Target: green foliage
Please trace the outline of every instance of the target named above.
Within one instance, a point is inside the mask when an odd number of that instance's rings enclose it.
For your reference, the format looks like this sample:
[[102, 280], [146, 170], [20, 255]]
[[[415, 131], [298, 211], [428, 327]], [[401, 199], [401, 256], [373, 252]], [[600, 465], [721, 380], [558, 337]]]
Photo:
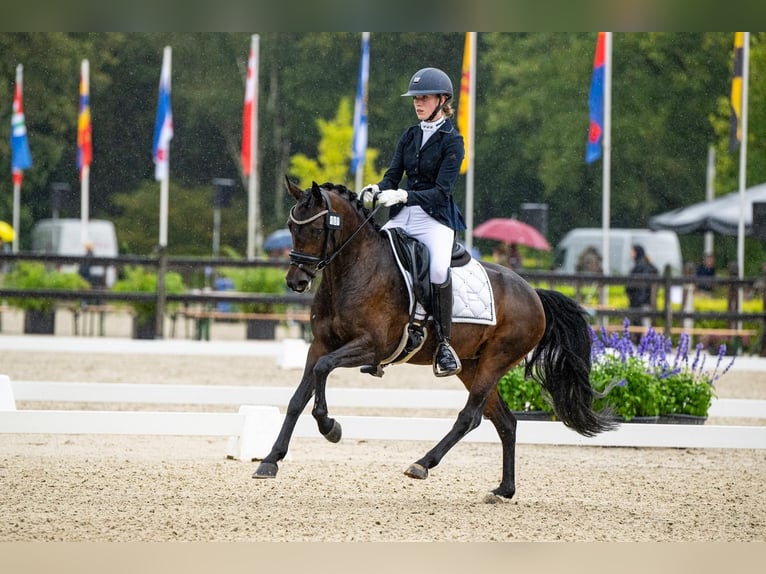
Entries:
[[[11, 102], [16, 62], [24, 63], [24, 105], [34, 167], [25, 173], [20, 225], [22, 250], [28, 247], [33, 222], [50, 215], [50, 183], [68, 181], [75, 191], [78, 177], [74, 159], [79, 69], [82, 57], [90, 60], [94, 155], [90, 182], [94, 217], [119, 218], [118, 233], [127, 253], [147, 254], [156, 246], [158, 197], [150, 151], [163, 46], [173, 46], [173, 109], [177, 133], [171, 144], [171, 186], [168, 248], [171, 254], [207, 255], [211, 245], [210, 181], [214, 177], [242, 178], [239, 160], [244, 79], [250, 34], [244, 33], [0, 33], [0, 73], [9, 80], [0, 87], [0, 101]], [[596, 33], [543, 33], [479, 33], [477, 50], [474, 221], [517, 214], [523, 202], [549, 203], [549, 239], [553, 244], [572, 227], [601, 225], [601, 164], [584, 165], [584, 151], [588, 125], [588, 99]], [[716, 188], [722, 195], [737, 188], [739, 154], [728, 152], [733, 32], [697, 33], [615, 33], [613, 39], [612, 156], [612, 226], [642, 227], [651, 215], [703, 199], [708, 145], [716, 148]], [[306, 187], [312, 179], [350, 184], [351, 108], [358, 77], [360, 33], [261, 33], [259, 91], [259, 204], [264, 234], [283, 226], [291, 200], [282, 188], [285, 173], [294, 173]], [[453, 79], [458, 107], [464, 33], [372, 33], [368, 110], [370, 133], [364, 183], [374, 182], [389, 163], [398, 136], [416, 120], [409, 100], [400, 96], [413, 72], [425, 65], [438, 65]], [[766, 32], [751, 35], [748, 137], [748, 158], [766, 155]], [[244, 185], [236, 191], [230, 220], [223, 212], [222, 241], [243, 253], [247, 242]], [[745, 274], [759, 274], [765, 248], [754, 238], [747, 238]], [[736, 259], [736, 238], [716, 238], [716, 250], [721, 266]], [[750, 185], [766, 181], [766, 162], [748, 161], [747, 180]], [[0, 172], [9, 172], [9, 139], [0, 139]], [[11, 220], [11, 194], [0, 195], [0, 219]], [[686, 260], [699, 259], [700, 240], [684, 245]], [[62, 217], [79, 214], [78, 195], [73, 192]], [[463, 206], [464, 177], [456, 185], [456, 197]], [[120, 197], [146, 194], [132, 205]], [[10, 121], [10, 110], [6, 107], [0, 120]]]
[[[112, 291], [126, 293], [141, 293], [148, 292], [155, 293], [157, 289], [157, 274], [140, 266], [127, 266], [124, 270], [123, 277], [116, 281]], [[156, 302], [135, 301], [126, 304], [133, 308], [140, 323], [144, 324], [156, 316]], [[170, 271], [165, 274], [165, 293], [170, 294], [180, 294], [186, 290], [180, 273]], [[165, 309], [171, 310], [177, 307], [177, 303], [169, 303]]]
[[[11, 289], [30, 290], [90, 290], [90, 284], [77, 273], [49, 270], [40, 262], [25, 262], [21, 261], [11, 271], [4, 276], [3, 281], [4, 286]], [[12, 305], [21, 309], [36, 311], [49, 311], [53, 309], [56, 299], [23, 297], [25, 298], [9, 298], [8, 302]]]
[[606, 392], [606, 397], [598, 398], [594, 401], [594, 409], [599, 411], [607, 407], [617, 416], [623, 417], [627, 422], [636, 416], [643, 417], [651, 417], [660, 415], [661, 392], [659, 380], [653, 373], [647, 371], [647, 365], [641, 360], [635, 357], [628, 357], [624, 362], [612, 354], [594, 363], [591, 372], [591, 383], [594, 389], [600, 393]]
[[552, 412], [552, 406], [544, 396], [544, 392], [540, 384], [533, 380], [525, 378], [524, 373], [524, 363], [518, 365], [509, 371], [499, 380], [497, 390], [501, 397], [506, 403], [512, 411], [520, 412], [531, 411], [537, 411]]
[[[285, 271], [277, 268], [261, 266], [252, 268], [237, 268], [225, 269], [221, 272], [232, 279], [236, 291], [261, 294], [284, 294], [286, 290]], [[250, 313], [269, 313], [280, 312], [286, 310], [286, 304], [268, 303], [248, 303], [238, 305], [242, 311]]]
[[[309, 188], [312, 182], [322, 183], [329, 182], [345, 185], [353, 190], [353, 184], [348, 181], [350, 174], [349, 170], [352, 153], [353, 127], [353, 115], [349, 98], [341, 98], [335, 118], [329, 121], [321, 119], [317, 120], [320, 138], [317, 148], [317, 159], [313, 159], [301, 153], [291, 156], [289, 173], [299, 179], [299, 185], [304, 188]], [[376, 172], [374, 166], [379, 151], [368, 147], [365, 161], [363, 182], [379, 181], [383, 177], [383, 172]]]

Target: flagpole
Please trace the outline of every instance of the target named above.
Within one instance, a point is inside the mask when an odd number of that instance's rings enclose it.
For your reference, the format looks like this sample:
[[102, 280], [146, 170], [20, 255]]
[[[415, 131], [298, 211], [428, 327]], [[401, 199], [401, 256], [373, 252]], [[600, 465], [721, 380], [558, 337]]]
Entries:
[[[738, 277], [741, 281], [744, 277], [745, 251], [745, 228], [744, 224], [746, 205], [746, 180], [747, 146], [748, 108], [749, 58], [749, 48], [750, 32], [744, 32], [743, 40], [742, 65], [742, 96], [741, 139], [739, 169], [739, 190], [740, 206], [738, 226]], [[738, 289], [738, 312], [742, 313], [743, 303], [743, 290], [741, 285]], [[737, 327], [742, 328], [740, 320]]]
[[257, 112], [259, 65], [259, 35], [253, 34], [251, 38], [251, 57], [253, 61], [252, 79], [248, 78], [254, 85], [253, 99], [250, 111], [250, 135], [249, 162], [248, 195], [248, 233], [247, 258], [251, 260], [255, 258], [256, 253], [260, 252], [262, 244], [262, 232], [258, 193], [257, 179], [258, 169], [257, 164], [258, 116]]
[[13, 190], [13, 207], [12, 224], [14, 232], [14, 235], [12, 243], [12, 253], [18, 253], [19, 249], [20, 223], [20, 202], [21, 182], [19, 177], [18, 180], [14, 181]]
[[[612, 32], [606, 32], [604, 38], [605, 43], [604, 66], [604, 121], [603, 146], [602, 205], [602, 271], [605, 276], [610, 276], [610, 260], [609, 237], [611, 215], [610, 211], [611, 169], [611, 98], [612, 70]], [[604, 307], [608, 306], [609, 300], [608, 285], [603, 285], [602, 290], [601, 303]]]
[[466, 247], [470, 252], [473, 248], [474, 208], [474, 155], [475, 117], [476, 70], [477, 32], [469, 32], [470, 60], [469, 97], [468, 134], [466, 184], [466, 203], [465, 212], [466, 230], [465, 239]]
[[[88, 240], [89, 206], [89, 170], [90, 172], [89, 162], [83, 161], [80, 174], [81, 180], [81, 239], [80, 244], [84, 247]], [[89, 60], [83, 59], [81, 66], [81, 81], [83, 85], [81, 87], [81, 98], [84, 90], [84, 93], [89, 95]]]

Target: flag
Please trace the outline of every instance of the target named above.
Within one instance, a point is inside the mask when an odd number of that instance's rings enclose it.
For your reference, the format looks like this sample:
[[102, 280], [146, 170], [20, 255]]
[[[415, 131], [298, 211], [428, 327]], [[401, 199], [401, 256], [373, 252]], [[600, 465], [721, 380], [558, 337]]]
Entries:
[[472, 52], [471, 32], [467, 32], [465, 38], [459, 104], [457, 119], [457, 124], [459, 132], [464, 136], [465, 154], [460, 167], [460, 173], [465, 174], [468, 168], [469, 146], [468, 136], [469, 134], [469, 122], [472, 111], [471, 106], [471, 96], [470, 91], [471, 77], [474, 72], [471, 68]]
[[90, 166], [92, 159], [92, 131], [90, 110], [89, 103], [89, 69], [87, 60], [83, 60], [80, 81], [80, 93], [78, 119], [77, 144], [77, 164], [78, 170]]
[[166, 47], [164, 52], [159, 87], [159, 96], [153, 143], [153, 157], [155, 165], [155, 179], [159, 181], [169, 178], [169, 150], [170, 142], [173, 136], [173, 126], [170, 95], [171, 87], [171, 71], [170, 48]]
[[602, 156], [602, 143], [604, 124], [604, 84], [605, 62], [605, 32], [599, 32], [597, 40], [589, 98], [589, 126], [586, 150], [586, 163], [592, 163]]
[[20, 184], [23, 177], [23, 170], [30, 168], [32, 165], [32, 160], [28, 142], [22, 100], [22, 86], [23, 68], [20, 63], [17, 68], [15, 89], [13, 103], [13, 111], [11, 121], [11, 166], [13, 181], [14, 184]]
[[736, 152], [741, 141], [742, 119], [742, 90], [743, 56], [744, 32], [735, 32], [734, 47], [734, 65], [732, 79], [730, 101], [731, 113], [730, 136], [730, 153]]
[[257, 66], [255, 44], [253, 40], [249, 54], [243, 115], [243, 127], [241, 157], [242, 167], [244, 175], [249, 176], [252, 170], [253, 120], [254, 110], [257, 109], [256, 102], [256, 89], [257, 77], [256, 72]]
[[359, 78], [355, 103], [353, 132], [351, 172], [357, 174], [358, 170], [364, 166], [368, 139], [367, 106], [369, 73], [369, 32], [363, 32], [360, 64], [359, 69]]

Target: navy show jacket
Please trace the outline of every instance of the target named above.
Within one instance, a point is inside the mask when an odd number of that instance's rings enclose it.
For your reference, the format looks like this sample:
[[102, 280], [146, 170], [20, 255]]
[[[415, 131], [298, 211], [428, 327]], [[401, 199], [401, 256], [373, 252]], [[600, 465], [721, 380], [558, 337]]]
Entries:
[[[379, 190], [398, 189], [405, 173], [407, 178], [404, 188], [408, 193], [407, 206], [418, 205], [433, 218], [456, 231], [466, 230], [463, 218], [452, 196], [452, 189], [457, 178], [465, 152], [463, 137], [448, 118], [437, 131], [432, 135], [421, 149], [422, 131], [419, 124], [412, 126], [403, 133], [398, 142], [390, 165], [379, 184]], [[403, 203], [391, 207], [390, 217], [393, 217], [405, 207]]]

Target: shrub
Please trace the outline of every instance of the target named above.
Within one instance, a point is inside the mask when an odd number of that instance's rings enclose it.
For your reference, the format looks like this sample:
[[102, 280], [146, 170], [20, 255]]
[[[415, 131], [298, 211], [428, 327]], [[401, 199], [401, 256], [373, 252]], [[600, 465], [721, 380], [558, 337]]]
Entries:
[[[8, 288], [23, 290], [90, 290], [90, 285], [86, 280], [76, 273], [45, 269], [45, 265], [39, 262], [19, 262], [3, 279], [3, 285]], [[24, 310], [45, 312], [54, 310], [55, 298], [40, 298], [28, 296], [17, 298], [8, 298], [9, 304]]]

